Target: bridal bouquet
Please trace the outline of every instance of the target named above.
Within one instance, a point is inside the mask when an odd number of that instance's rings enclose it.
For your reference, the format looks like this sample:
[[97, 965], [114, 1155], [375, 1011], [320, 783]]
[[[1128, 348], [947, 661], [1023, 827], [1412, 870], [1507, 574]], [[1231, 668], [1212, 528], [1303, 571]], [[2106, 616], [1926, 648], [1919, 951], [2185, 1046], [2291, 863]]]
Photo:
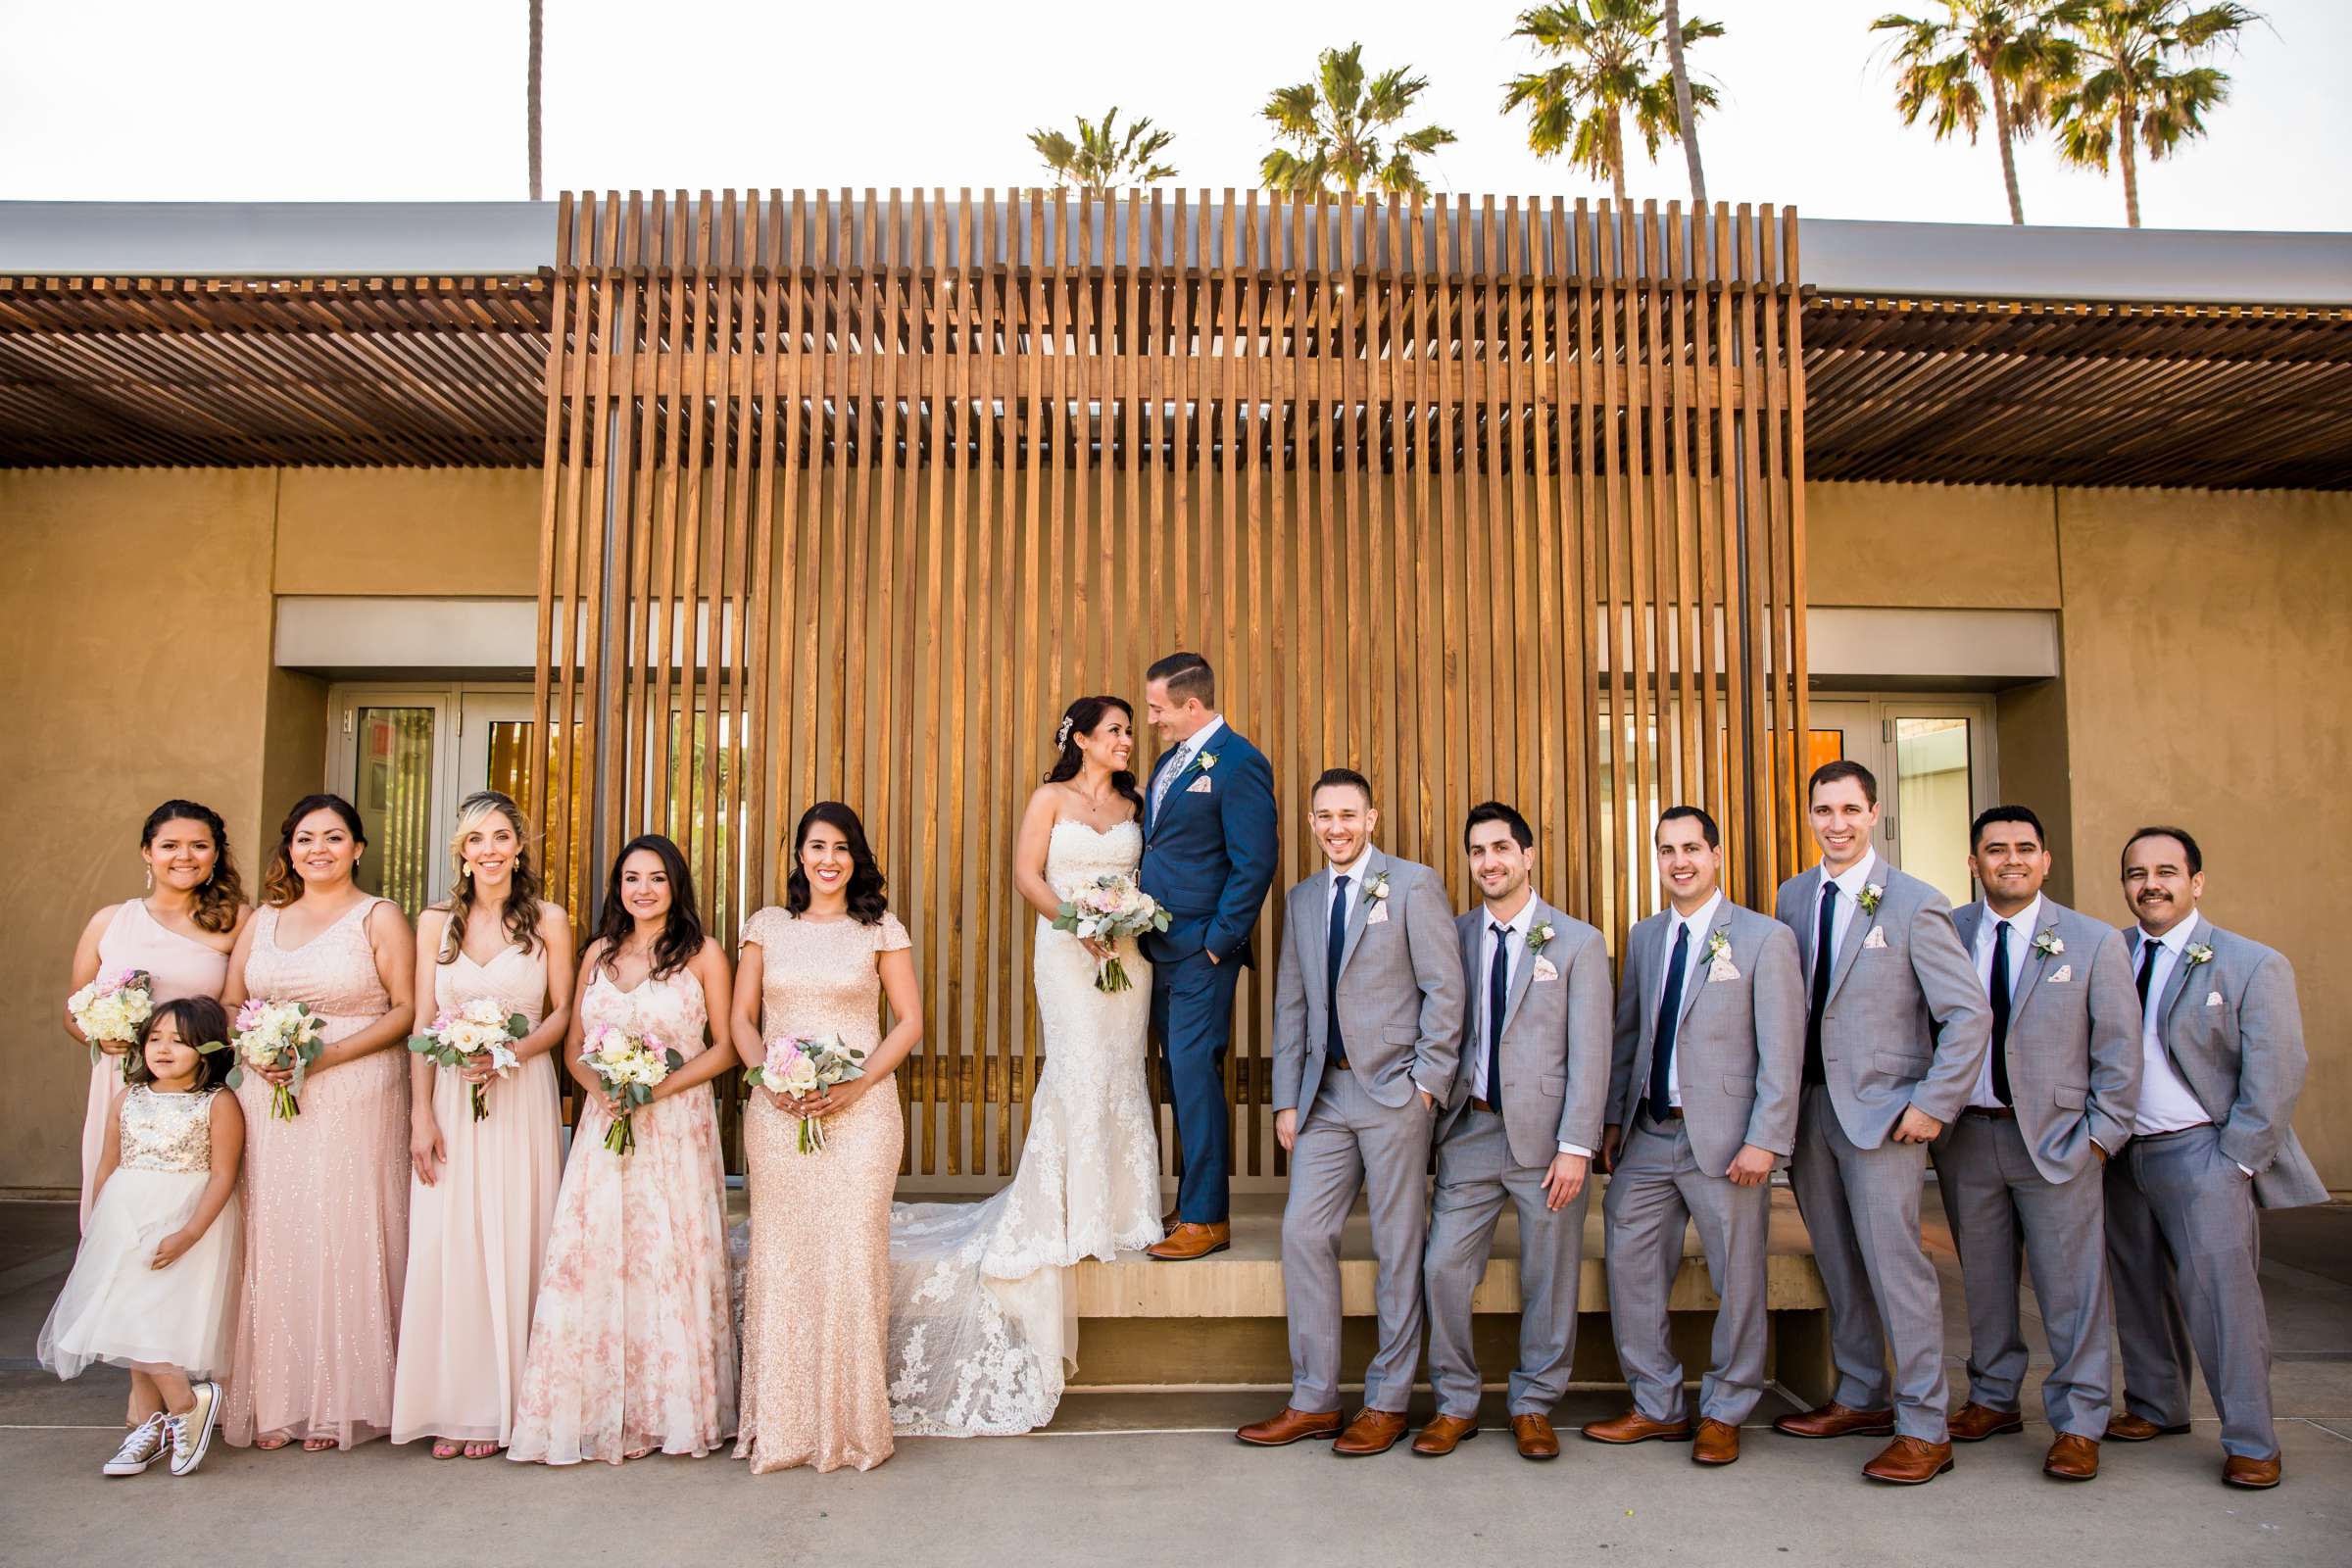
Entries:
[[[493, 998], [475, 998], [455, 1012], [443, 1010], [429, 1029], [409, 1039], [408, 1050], [444, 1067], [464, 1070], [481, 1056], [496, 1075], [504, 1077], [519, 1064], [510, 1043], [529, 1032], [528, 1018], [519, 1013], [508, 1014]], [[487, 1117], [486, 1083], [469, 1084], [472, 1120], [479, 1121]]]
[[322, 1023], [304, 1004], [251, 998], [240, 1006], [234, 1021], [232, 1045], [238, 1064], [226, 1076], [230, 1089], [240, 1086], [246, 1067], [292, 1070], [290, 1082], [272, 1085], [271, 1114], [275, 1119], [290, 1120], [300, 1114], [299, 1097], [309, 1066], [323, 1050]]
[[[769, 1043], [764, 1060], [749, 1069], [745, 1076], [746, 1085], [767, 1089], [779, 1095], [807, 1096], [862, 1075], [864, 1052], [846, 1045], [836, 1034], [810, 1038], [781, 1037]], [[799, 1150], [804, 1154], [820, 1152], [826, 1146], [822, 1118], [800, 1117]]]
[[[1071, 933], [1083, 941], [1091, 939], [1106, 943], [1152, 931], [1166, 931], [1171, 917], [1127, 875], [1105, 874], [1079, 888], [1071, 897], [1064, 899], [1052, 924], [1054, 929]], [[1133, 986], [1116, 952], [1098, 960], [1096, 988], [1106, 993], [1124, 992]]]
[[604, 1138], [605, 1147], [621, 1157], [633, 1152], [635, 1145], [632, 1123], [634, 1109], [651, 1102], [653, 1089], [685, 1063], [679, 1051], [662, 1046], [655, 1037], [634, 1035], [607, 1023], [591, 1030], [583, 1047], [582, 1063], [600, 1079], [607, 1093], [618, 1101], [621, 1108]]
[[[102, 1056], [101, 1043], [119, 1043], [130, 1048], [136, 1040], [138, 1029], [152, 1013], [151, 976], [144, 970], [123, 968], [103, 973], [69, 997], [68, 1008], [89, 1045], [93, 1066]], [[120, 1060], [126, 1084], [136, 1061], [136, 1053], [126, 1048]]]

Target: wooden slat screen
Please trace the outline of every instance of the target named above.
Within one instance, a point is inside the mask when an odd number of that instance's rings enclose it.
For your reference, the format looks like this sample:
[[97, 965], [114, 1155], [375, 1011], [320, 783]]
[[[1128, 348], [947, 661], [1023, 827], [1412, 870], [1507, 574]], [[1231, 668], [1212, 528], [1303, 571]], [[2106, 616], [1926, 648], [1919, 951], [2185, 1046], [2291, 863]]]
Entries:
[[[1802, 378], [1794, 214], [1529, 200], [1296, 200], [1260, 192], [1127, 192], [1108, 200], [963, 192], [565, 195], [552, 289], [536, 709], [548, 788], [537, 789], [554, 890], [585, 917], [610, 855], [631, 832], [662, 828], [687, 846], [713, 930], [727, 938], [781, 886], [784, 834], [808, 802], [841, 798], [862, 813], [918, 949], [930, 1028], [902, 1076], [910, 1175], [995, 1179], [1011, 1167], [1040, 1060], [1028, 978], [1034, 924], [1006, 873], [1011, 833], [1066, 701], [1096, 691], [1140, 698], [1145, 664], [1181, 647], [1212, 659], [1226, 714], [1275, 760], [1286, 883], [1318, 863], [1304, 827], [1304, 785], [1327, 762], [1348, 762], [1376, 781], [1388, 849], [1437, 865], [1465, 900], [1459, 822], [1480, 799], [1514, 801], [1538, 827], [1544, 895], [1621, 939], [1656, 904], [1646, 835], [1661, 805], [1696, 800], [1722, 821], [1734, 896], [1758, 904], [1797, 861], [1799, 783], [1771, 760], [1804, 751]], [[1271, 967], [1245, 979], [1233, 1064], [1238, 1176], [1277, 1173], [1267, 1100]]]

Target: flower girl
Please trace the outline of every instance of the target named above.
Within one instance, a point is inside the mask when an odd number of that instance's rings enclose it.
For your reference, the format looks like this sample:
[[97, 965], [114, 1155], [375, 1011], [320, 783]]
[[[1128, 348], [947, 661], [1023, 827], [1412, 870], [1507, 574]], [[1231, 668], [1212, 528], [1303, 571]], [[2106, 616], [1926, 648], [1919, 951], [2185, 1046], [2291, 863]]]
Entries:
[[169, 1449], [172, 1475], [188, 1475], [201, 1462], [215, 1429], [220, 1391], [211, 1379], [226, 1362], [238, 1260], [239, 1217], [235, 1195], [244, 1137], [244, 1118], [235, 1096], [219, 1091], [218, 1082], [231, 1064], [226, 1014], [216, 1000], [192, 997], [159, 1004], [139, 1035], [140, 1061], [111, 1105], [90, 1216], [74, 1268], [38, 1339], [38, 1359], [62, 1378], [73, 1378], [97, 1359], [129, 1367], [138, 1392], [163, 1410], [130, 1432], [103, 1471], [108, 1477], [139, 1474]]

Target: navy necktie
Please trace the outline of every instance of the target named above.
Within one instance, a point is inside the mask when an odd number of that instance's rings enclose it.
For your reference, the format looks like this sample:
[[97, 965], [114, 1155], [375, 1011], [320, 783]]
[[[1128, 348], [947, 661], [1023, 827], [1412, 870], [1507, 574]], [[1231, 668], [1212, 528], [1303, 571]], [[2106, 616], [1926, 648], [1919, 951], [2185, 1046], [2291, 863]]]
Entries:
[[1490, 968], [1487, 1009], [1488, 1043], [1485, 1098], [1491, 1106], [1500, 1109], [1499, 1075], [1500, 1048], [1507, 1003], [1509, 961], [1506, 927], [1492, 924], [1494, 943]]
[[1347, 889], [1349, 877], [1335, 874], [1333, 899], [1328, 921], [1327, 950], [1327, 1009], [1328, 1019], [1327, 1052], [1335, 1061], [1345, 1065], [1347, 1057], [1338, 1014], [1337, 994], [1345, 943], [1348, 908]]
[[1822, 1046], [1822, 1023], [1829, 993], [1831, 972], [1835, 959], [1833, 944], [1835, 903], [1838, 886], [1825, 874], [1817, 921], [1816, 946], [1807, 1027], [1803, 1079], [1806, 1084], [1826, 1084], [1826, 1074]]
[[1663, 1122], [1670, 1111], [1669, 1083], [1670, 1065], [1679, 1023], [1690, 931], [1689, 923], [1679, 921], [1653, 1036], [1653, 1053], [1649, 1081], [1648, 1106], [1652, 1120]]
[[2135, 981], [2138, 998], [2144, 1012], [2147, 1006], [2153, 970], [2161, 944], [2157, 941], [2143, 936], [2141, 943], [2141, 960]]
[[2002, 1106], [2013, 1104], [2005, 1054], [2005, 1045], [2011, 1017], [2010, 980], [2007, 952], [2008, 920], [1995, 923], [1989, 988], [1991, 1014], [1991, 1078], [1994, 1097]]

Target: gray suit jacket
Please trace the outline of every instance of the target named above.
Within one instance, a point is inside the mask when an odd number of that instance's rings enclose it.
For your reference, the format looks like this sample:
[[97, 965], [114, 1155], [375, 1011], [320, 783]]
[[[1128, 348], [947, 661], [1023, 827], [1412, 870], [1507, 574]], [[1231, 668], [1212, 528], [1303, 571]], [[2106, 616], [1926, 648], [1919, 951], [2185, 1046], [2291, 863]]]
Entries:
[[[1371, 850], [1363, 862], [1363, 886], [1352, 891], [1336, 999], [1326, 992], [1326, 945], [1333, 876], [1328, 866], [1290, 889], [1276, 986], [1274, 1109], [1311, 1109], [1327, 1061], [1330, 1021], [1336, 1006], [1349, 1067], [1374, 1101], [1396, 1109], [1409, 1103], [1419, 1083], [1437, 1094], [1452, 1081], [1462, 1030], [1464, 996], [1447, 892], [1434, 869]], [[1387, 898], [1371, 896], [1386, 875]]]
[[[1738, 979], [1710, 980], [1711, 962], [1701, 954], [1682, 997], [1675, 1045], [1676, 1074], [1688, 1137], [1701, 1169], [1721, 1176], [1744, 1144], [1772, 1151], [1780, 1167], [1793, 1149], [1801, 1084], [1806, 1015], [1802, 968], [1791, 933], [1780, 923], [1737, 905], [1726, 895], [1716, 909], [1706, 940], [1721, 932]], [[1629, 1127], [1648, 1093], [1672, 914], [1663, 910], [1640, 922], [1631, 932], [1616, 1007], [1608, 1122]]]
[[[2328, 1192], [2292, 1131], [2291, 1116], [2305, 1077], [2308, 1059], [2291, 967], [2278, 952], [2214, 925], [2201, 914], [2192, 914], [2188, 944], [2209, 946], [2214, 956], [2204, 964], [2176, 961], [2157, 1006], [2162, 1015], [2161, 1038], [2176, 1072], [2215, 1122], [2223, 1154], [2254, 1173], [2254, 1197], [2263, 1207], [2288, 1207], [2328, 1201]], [[2135, 972], [2138, 956], [2136, 936], [2131, 956]]]
[[[2141, 1020], [2131, 958], [2120, 934], [2103, 923], [2043, 897], [2036, 928], [2016, 945], [2026, 956], [2010, 978], [2011, 1002], [2005, 1057], [2013, 1103], [2025, 1144], [2040, 1175], [2053, 1182], [2069, 1181], [2096, 1168], [2092, 1138], [2113, 1156], [2131, 1138], [2143, 1063], [2140, 1043]], [[1985, 921], [1997, 919], [1981, 901], [1964, 906], [1954, 913], [1955, 930], [1972, 959]], [[2034, 951], [2045, 935], [2064, 949], [2048, 956]]]
[[[1521, 955], [1510, 973], [1500, 1051], [1501, 1109], [1512, 1159], [1522, 1166], [1546, 1167], [1563, 1142], [1598, 1152], [1608, 1078], [1609, 965], [1604, 940], [1594, 927], [1560, 912], [1538, 898], [1530, 932], [1548, 922], [1555, 933], [1534, 958]], [[1462, 1049], [1457, 1071], [1447, 1090], [1438, 1133], [1443, 1137], [1472, 1097], [1473, 1056], [1485, 1053], [1488, 1044], [1478, 1023], [1481, 1007], [1465, 1000]], [[1486, 933], [1491, 923], [1483, 904], [1456, 919], [1465, 999], [1483, 994], [1493, 947]]]
[[[1984, 990], [1954, 930], [1949, 905], [1935, 888], [1888, 865], [1881, 856], [1872, 869], [1882, 895], [1874, 911], [1851, 910], [1836, 955], [1821, 1027], [1827, 1085], [1846, 1138], [1861, 1149], [1880, 1148], [1908, 1104], [1946, 1124], [1964, 1107], [1989, 1047], [1989, 1008]], [[1822, 868], [1818, 865], [1781, 885], [1777, 917], [1795, 934], [1806, 984], [1811, 987]]]

